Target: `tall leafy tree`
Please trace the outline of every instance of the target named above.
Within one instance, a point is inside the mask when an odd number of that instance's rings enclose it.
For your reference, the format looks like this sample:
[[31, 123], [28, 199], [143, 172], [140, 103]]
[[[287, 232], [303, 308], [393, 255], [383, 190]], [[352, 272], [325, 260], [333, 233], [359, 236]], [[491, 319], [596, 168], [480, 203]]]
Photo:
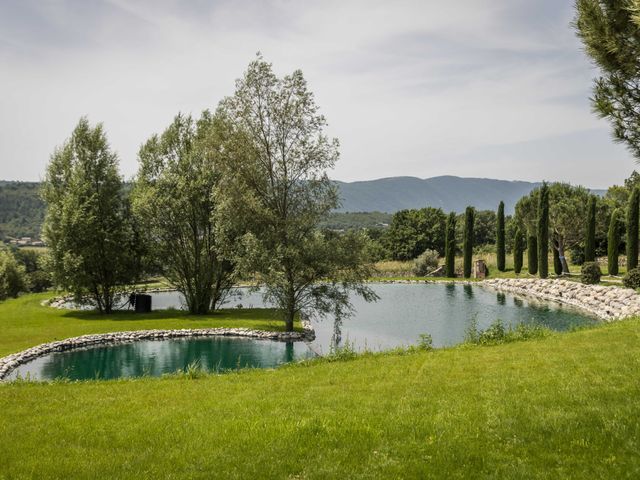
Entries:
[[638, 267], [638, 245], [639, 229], [640, 189], [637, 187], [633, 189], [627, 207], [626, 226], [627, 234], [626, 245], [627, 267], [628, 270]]
[[600, 69], [601, 76], [595, 80], [592, 100], [594, 109], [601, 117], [606, 118], [611, 122], [615, 139], [625, 144], [636, 158], [640, 158], [640, 23], [639, 6], [637, 0], [577, 0], [574, 25], [587, 53]]
[[334, 167], [338, 156], [338, 141], [329, 139], [324, 132], [326, 124], [300, 70], [279, 79], [273, 72], [271, 65], [258, 56], [249, 66], [242, 78], [237, 81], [235, 94], [221, 102], [219, 112], [231, 129], [231, 136], [225, 150], [229, 156], [226, 168], [227, 177], [225, 190], [234, 205], [228, 212], [229, 217], [250, 219], [245, 226], [250, 233], [242, 243], [251, 254], [250, 266], [258, 271], [265, 288], [265, 300], [275, 303], [282, 312], [287, 330], [292, 331], [296, 315], [305, 312], [345, 314], [350, 310], [349, 291], [373, 301], [377, 296], [363, 282], [372, 272], [365, 262], [365, 237], [359, 234], [336, 235], [318, 233], [319, 222], [338, 206], [337, 190], [325, 172]]
[[473, 246], [474, 232], [474, 217], [475, 211], [473, 207], [467, 207], [465, 213], [464, 233], [463, 250], [463, 272], [464, 278], [470, 278], [472, 269]]
[[619, 271], [619, 260], [620, 230], [620, 213], [618, 209], [613, 211], [611, 216], [608, 233], [608, 269], [609, 275], [618, 275]]
[[538, 221], [537, 236], [538, 258], [538, 273], [541, 278], [548, 278], [548, 261], [549, 239], [549, 188], [547, 183], [544, 181], [542, 187], [540, 187], [540, 191], [538, 207]]
[[456, 216], [455, 212], [451, 212], [447, 218], [446, 231], [445, 263], [446, 276], [450, 278], [455, 277], [455, 263], [456, 241]]
[[49, 263], [55, 284], [75, 294], [78, 301], [90, 296], [99, 311], [105, 313], [111, 312], [118, 295], [124, 291], [127, 285], [136, 280], [139, 269], [137, 244], [127, 202], [124, 196], [122, 180], [118, 172], [118, 156], [111, 151], [102, 124], [92, 127], [86, 118], [82, 118], [67, 141], [52, 154], [41, 193], [47, 205], [47, 210], [43, 231], [49, 250]]
[[141, 224], [146, 227], [146, 241], [155, 247], [152, 253], [161, 272], [176, 289], [183, 294], [189, 312], [193, 314], [204, 314], [217, 307], [223, 302], [234, 282], [235, 272], [231, 252], [235, 239], [234, 228], [217, 221], [218, 187], [220, 180], [220, 165], [225, 125], [208, 112], [204, 112], [197, 122], [189, 116], [178, 115], [167, 129], [160, 135], [153, 135], [141, 148], [139, 154], [140, 166], [134, 189], [134, 209]]
[[390, 225], [386, 233], [387, 244], [395, 260], [410, 260], [415, 258], [426, 250], [433, 250], [445, 255], [445, 230], [446, 216], [442, 210], [438, 208], [427, 207], [422, 209], [411, 209], [398, 211], [394, 214]]
[[585, 262], [593, 262], [596, 258], [596, 217], [596, 197], [592, 195], [589, 199], [587, 214], [587, 223], [585, 241]]
[[514, 271], [516, 274], [520, 274], [522, 269], [523, 263], [524, 242], [523, 235], [517, 226], [514, 233], [514, 246], [513, 250], [514, 262]]
[[506, 264], [505, 227], [504, 203], [505, 202], [501, 201], [498, 206], [497, 219], [497, 237], [496, 241], [497, 259], [497, 267], [499, 271], [506, 271]]

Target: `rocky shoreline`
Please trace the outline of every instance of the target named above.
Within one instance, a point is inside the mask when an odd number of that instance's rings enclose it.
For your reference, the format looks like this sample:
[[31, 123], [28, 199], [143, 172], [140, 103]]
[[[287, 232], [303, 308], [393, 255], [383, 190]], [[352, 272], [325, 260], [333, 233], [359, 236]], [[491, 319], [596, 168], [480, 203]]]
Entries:
[[488, 279], [478, 284], [490, 287], [503, 292], [533, 297], [539, 299], [561, 303], [573, 306], [588, 312], [606, 321], [612, 321], [640, 314], [640, 295], [632, 289], [611, 286], [593, 285], [587, 285], [577, 282], [559, 279], [535, 279]]
[[162, 340], [176, 338], [221, 336], [243, 337], [265, 340], [286, 341], [312, 341], [315, 337], [315, 332], [309, 320], [302, 320], [303, 332], [284, 332], [264, 331], [241, 328], [218, 328], [167, 330], [151, 330], [116, 332], [100, 334], [91, 334], [43, 344], [0, 358], [0, 381], [4, 380], [15, 368], [39, 357], [51, 353], [97, 346], [115, 345], [144, 340]]

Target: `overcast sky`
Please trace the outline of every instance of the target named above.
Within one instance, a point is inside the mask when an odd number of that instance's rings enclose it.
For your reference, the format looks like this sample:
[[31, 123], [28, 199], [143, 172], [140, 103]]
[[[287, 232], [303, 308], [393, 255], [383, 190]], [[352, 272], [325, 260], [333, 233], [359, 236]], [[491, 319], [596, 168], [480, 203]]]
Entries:
[[341, 140], [341, 158], [331, 178], [348, 181], [407, 175], [425, 178], [440, 175], [529, 180], [563, 180], [598, 188], [621, 182], [635, 167], [635, 161], [622, 145], [612, 143], [608, 123], [593, 116], [588, 98], [595, 72], [569, 25], [573, 15], [573, 0], [518, 0], [314, 1], [263, 1], [1, 0], [0, 7], [0, 179], [40, 180], [51, 151], [68, 137], [79, 117], [86, 114], [92, 122], [103, 121], [126, 178], [135, 174], [137, 148], [152, 133], [161, 131], [177, 112], [199, 113], [233, 92], [235, 82], [259, 50], [280, 75], [302, 69], [329, 124], [329, 133]]

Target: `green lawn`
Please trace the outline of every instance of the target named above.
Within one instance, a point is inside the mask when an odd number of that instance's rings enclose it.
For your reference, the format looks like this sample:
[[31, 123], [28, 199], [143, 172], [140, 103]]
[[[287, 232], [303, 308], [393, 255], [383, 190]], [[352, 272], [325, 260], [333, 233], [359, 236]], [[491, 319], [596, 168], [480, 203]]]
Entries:
[[[430, 352], [363, 356], [351, 361], [320, 361], [273, 370], [255, 370], [191, 379], [185, 377], [47, 384], [20, 383], [0, 385], [0, 478], [532, 478], [640, 478], [640, 319], [635, 319], [565, 334], [554, 334], [537, 340], [486, 347], [461, 347]], [[22, 304], [37, 312], [31, 301], [21, 300], [0, 305], [0, 344], [4, 350], [16, 349], [15, 332], [9, 348], [6, 344], [7, 311], [18, 321]], [[55, 313], [50, 322], [67, 325], [104, 325], [106, 330], [136, 324], [134, 320], [71, 319]], [[44, 318], [37, 322], [24, 315], [34, 335], [47, 324]], [[147, 327], [167, 320], [140, 320]]]
[[[41, 302], [51, 296], [51, 294], [24, 295], [19, 298], [0, 303], [0, 357], [43, 343], [86, 334], [133, 330], [225, 327], [251, 328], [261, 330], [284, 330], [284, 322], [279, 320], [276, 312], [268, 309], [227, 309], [205, 316], [192, 316], [178, 310], [153, 312], [149, 314], [136, 314], [132, 312], [121, 312], [108, 315], [102, 315], [92, 312], [62, 310], [42, 306]], [[297, 323], [296, 328], [301, 329], [301, 325]]]

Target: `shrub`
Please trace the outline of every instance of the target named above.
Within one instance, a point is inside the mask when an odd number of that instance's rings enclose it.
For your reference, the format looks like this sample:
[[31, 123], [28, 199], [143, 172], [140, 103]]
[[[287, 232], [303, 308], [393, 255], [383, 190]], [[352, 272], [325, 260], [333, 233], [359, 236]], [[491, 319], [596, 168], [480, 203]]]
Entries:
[[419, 335], [418, 347], [421, 351], [422, 350], [428, 351], [433, 350], [433, 340], [431, 335], [427, 333], [423, 334]]
[[425, 250], [414, 262], [413, 272], [417, 276], [425, 276], [437, 269], [438, 265], [438, 252], [434, 250]]
[[52, 287], [52, 282], [50, 274], [42, 270], [37, 270], [33, 272], [28, 274], [27, 273], [29, 288], [31, 292], [39, 293], [47, 290]]
[[27, 287], [25, 268], [17, 262], [15, 258], [11, 252], [3, 248], [0, 252], [0, 301], [10, 297], [16, 297], [21, 292], [26, 291]]
[[625, 287], [629, 288], [636, 289], [640, 288], [640, 268], [636, 268], [629, 270], [626, 274], [623, 279], [623, 283]]
[[602, 275], [600, 268], [597, 262], [586, 262], [582, 265], [581, 272], [581, 279], [582, 283], [587, 284], [595, 284], [599, 283]]

